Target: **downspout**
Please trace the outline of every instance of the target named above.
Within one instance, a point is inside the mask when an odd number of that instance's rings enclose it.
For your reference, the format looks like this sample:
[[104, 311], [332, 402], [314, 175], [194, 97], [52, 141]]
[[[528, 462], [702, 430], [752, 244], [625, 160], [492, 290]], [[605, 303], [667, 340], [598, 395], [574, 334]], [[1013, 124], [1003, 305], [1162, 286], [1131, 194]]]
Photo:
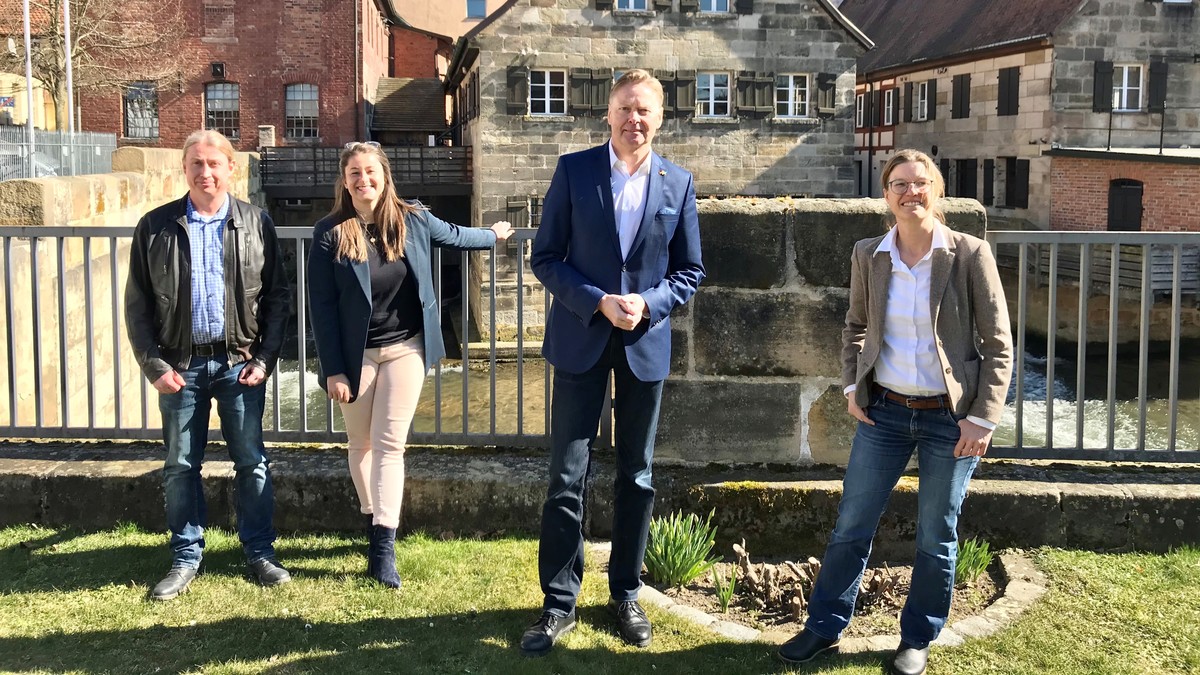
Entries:
[[875, 99], [874, 95], [875, 88], [875, 84], [872, 80], [868, 79], [868, 108], [870, 112], [868, 128], [868, 137], [866, 171], [866, 187], [867, 193], [866, 197], [872, 197], [873, 193], [873, 163], [875, 132], [875, 121], [878, 113], [875, 109]]
[[363, 59], [360, 40], [362, 24], [361, 0], [355, 0], [354, 54], [356, 63], [355, 68], [355, 95], [356, 107], [354, 140], [362, 140], [362, 121], [365, 115], [361, 86]]

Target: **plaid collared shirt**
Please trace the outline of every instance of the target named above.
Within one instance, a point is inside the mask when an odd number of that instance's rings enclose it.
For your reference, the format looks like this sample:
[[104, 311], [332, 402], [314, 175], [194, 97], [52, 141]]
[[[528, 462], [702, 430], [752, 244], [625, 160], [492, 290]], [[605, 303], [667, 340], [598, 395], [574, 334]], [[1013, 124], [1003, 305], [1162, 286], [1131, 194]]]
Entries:
[[223, 244], [223, 234], [224, 224], [230, 209], [229, 195], [216, 215], [209, 217], [200, 215], [194, 209], [189, 196], [187, 203], [187, 217], [191, 256], [192, 334], [192, 344], [202, 344], [225, 341], [225, 290]]

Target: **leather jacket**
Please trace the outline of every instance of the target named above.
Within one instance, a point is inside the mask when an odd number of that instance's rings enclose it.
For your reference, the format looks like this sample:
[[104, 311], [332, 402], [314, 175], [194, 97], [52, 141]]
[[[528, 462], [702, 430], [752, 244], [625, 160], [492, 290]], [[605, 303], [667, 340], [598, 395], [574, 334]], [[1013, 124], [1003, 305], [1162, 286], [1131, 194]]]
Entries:
[[[125, 293], [126, 322], [131, 345], [145, 376], [152, 382], [171, 370], [186, 370], [193, 354], [191, 304], [191, 252], [187, 226], [187, 196], [147, 212], [136, 225], [131, 247], [128, 282]], [[230, 365], [250, 360], [271, 374], [279, 355], [290, 310], [290, 292], [276, 233], [269, 215], [260, 208], [230, 196], [230, 208], [223, 230], [225, 286], [225, 343]]]

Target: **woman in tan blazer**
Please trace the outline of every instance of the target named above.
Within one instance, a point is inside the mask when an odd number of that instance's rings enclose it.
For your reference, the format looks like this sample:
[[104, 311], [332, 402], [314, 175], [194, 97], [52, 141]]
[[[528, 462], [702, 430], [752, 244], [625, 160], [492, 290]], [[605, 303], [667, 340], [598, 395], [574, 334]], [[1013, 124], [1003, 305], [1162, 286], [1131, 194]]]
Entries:
[[917, 675], [925, 671], [930, 643], [937, 638], [948, 616], [954, 583], [958, 515], [971, 476], [1001, 416], [1011, 376], [1012, 350], [1008, 313], [995, 261], [985, 241], [947, 228], [939, 203], [944, 194], [944, 180], [931, 158], [916, 150], [901, 150], [883, 167], [884, 196], [896, 222], [887, 234], [858, 242], [853, 252], [850, 305], [843, 334], [843, 383], [849, 413], [859, 421], [846, 472], [838, 518], [810, 599], [806, 629], [780, 648], [781, 659], [798, 664], [837, 648], [839, 637], [850, 621], [876, 529], [891, 492], [916, 449], [919, 455], [919, 484], [916, 552], [911, 589], [901, 616], [901, 643], [890, 663], [893, 673]]

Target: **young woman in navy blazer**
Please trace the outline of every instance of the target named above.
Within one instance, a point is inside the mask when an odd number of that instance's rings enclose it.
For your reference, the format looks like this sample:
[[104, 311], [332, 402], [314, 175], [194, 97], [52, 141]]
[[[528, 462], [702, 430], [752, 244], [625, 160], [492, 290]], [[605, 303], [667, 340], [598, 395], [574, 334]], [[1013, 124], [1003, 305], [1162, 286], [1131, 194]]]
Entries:
[[313, 247], [307, 265], [310, 308], [320, 367], [319, 381], [331, 399], [340, 403], [347, 430], [349, 467], [362, 512], [371, 519], [367, 574], [386, 586], [399, 589], [401, 581], [395, 568], [394, 545], [403, 495], [405, 445], [426, 372], [445, 355], [432, 279], [430, 246], [458, 249], [487, 249], [512, 234], [509, 222], [499, 222], [488, 229], [462, 228], [434, 217], [421, 204], [402, 201], [396, 193], [388, 160], [378, 143], [349, 143], [341, 154], [332, 212], [315, 225]]

